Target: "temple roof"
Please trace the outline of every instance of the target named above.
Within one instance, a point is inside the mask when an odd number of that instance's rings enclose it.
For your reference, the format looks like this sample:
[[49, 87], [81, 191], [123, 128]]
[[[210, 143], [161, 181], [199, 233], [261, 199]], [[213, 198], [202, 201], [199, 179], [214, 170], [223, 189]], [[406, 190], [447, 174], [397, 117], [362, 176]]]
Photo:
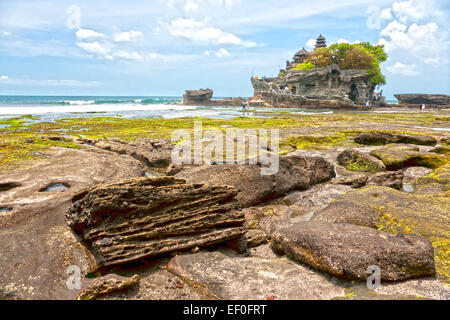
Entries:
[[318, 38], [316, 39], [319, 40], [325, 40], [325, 38], [320, 34]]
[[309, 54], [309, 51], [305, 50], [304, 46], [302, 49], [295, 54], [295, 56], [305, 56]]

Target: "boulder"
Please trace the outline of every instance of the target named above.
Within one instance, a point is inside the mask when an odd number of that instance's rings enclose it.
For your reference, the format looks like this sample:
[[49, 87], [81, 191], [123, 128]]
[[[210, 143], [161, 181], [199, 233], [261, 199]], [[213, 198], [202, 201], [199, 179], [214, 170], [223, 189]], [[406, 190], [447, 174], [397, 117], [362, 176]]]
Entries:
[[267, 205], [269, 206], [255, 207], [251, 207], [243, 209], [246, 221], [246, 227], [249, 229], [256, 229], [264, 231], [266, 234], [270, 235], [274, 230], [280, 226], [287, 224], [290, 220], [291, 211], [288, 206], [282, 205]]
[[367, 184], [368, 185], [372, 185], [385, 186], [393, 188], [399, 190], [401, 190], [403, 185], [403, 180], [404, 174], [402, 170], [397, 170], [399, 171], [391, 172], [380, 172], [373, 175], [368, 179]]
[[245, 220], [242, 211], [238, 211], [238, 203], [235, 199], [237, 192], [233, 187], [223, 186], [207, 186], [200, 184], [186, 184], [184, 180], [168, 177], [158, 178], [136, 178], [109, 184], [99, 185], [91, 189], [84, 190], [72, 197], [72, 205], [66, 212], [66, 222], [88, 245], [96, 258], [98, 267], [109, 267], [127, 263], [171, 252], [187, 250], [197, 247], [204, 247], [241, 238], [245, 232], [243, 226]]
[[435, 193], [448, 192], [450, 189], [450, 162], [449, 162], [435, 170], [427, 175], [420, 177], [413, 182], [414, 187], [417, 193]]
[[450, 223], [450, 198], [445, 194], [422, 194], [401, 192], [388, 187], [368, 186], [346, 194], [337, 198], [327, 207], [317, 212], [311, 221], [318, 221], [334, 223], [347, 223], [370, 227], [395, 233], [404, 233], [422, 235], [428, 238], [432, 243], [435, 249], [435, 257], [437, 273], [448, 282], [450, 278], [450, 269], [447, 262], [450, 248], [450, 232], [448, 227]]
[[394, 97], [398, 100], [399, 104], [423, 104], [444, 105], [450, 105], [450, 97], [449, 95], [441, 94], [423, 94], [417, 93], [419, 94], [395, 94]]
[[272, 235], [271, 246], [277, 253], [284, 254], [295, 261], [309, 265], [317, 270], [331, 274], [335, 276], [350, 279], [367, 280], [371, 273], [367, 272], [369, 266], [376, 266], [380, 268], [381, 280], [394, 281], [400, 281], [412, 278], [435, 275], [433, 248], [429, 240], [423, 237], [414, 235], [395, 235], [365, 227], [348, 224], [335, 224], [315, 221], [313, 222], [301, 222], [279, 229]]
[[200, 89], [198, 90], [186, 90], [183, 96], [183, 105], [206, 106], [241, 106], [246, 100], [240, 97], [234, 98], [231, 97], [222, 99], [218, 99], [212, 100], [213, 90], [209, 89]]
[[90, 143], [101, 149], [114, 152], [120, 154], [126, 154], [140, 161], [149, 167], [164, 168], [170, 165], [171, 159], [171, 154], [173, 146], [171, 143], [170, 139], [137, 139], [134, 141], [124, 141], [117, 139], [109, 139], [105, 140], [91, 140]]
[[378, 159], [370, 155], [365, 154], [359, 151], [350, 149], [346, 149], [338, 155], [337, 159], [338, 163], [345, 167], [349, 170], [354, 171], [373, 172], [382, 171], [386, 169], [383, 163]]
[[355, 175], [343, 176], [338, 178], [333, 181], [335, 184], [342, 185], [347, 185], [352, 187], [353, 188], [360, 188], [366, 185], [368, 180], [368, 176], [363, 174], [361, 175]]
[[207, 104], [210, 102], [213, 95], [213, 90], [209, 89], [201, 89], [197, 90], [186, 90], [184, 94], [183, 95], [183, 104], [186, 105], [202, 105]]
[[197, 287], [199, 291], [203, 293], [205, 299], [246, 300], [265, 300], [271, 297], [276, 300], [299, 299], [330, 299], [336, 296], [343, 295], [344, 291], [343, 287], [329, 281], [327, 277], [308, 268], [297, 264], [285, 258], [275, 258], [271, 259], [253, 256], [247, 257], [233, 255], [226, 252], [201, 252], [197, 254], [181, 255], [175, 257], [169, 262], [167, 269], [188, 284]]
[[440, 167], [447, 161], [445, 156], [420, 152], [418, 147], [409, 145], [395, 144], [389, 144], [372, 151], [370, 154], [376, 157], [382, 161], [388, 170], [396, 170], [412, 166], [422, 166], [434, 169]]
[[79, 293], [76, 299], [79, 300], [94, 300], [102, 296], [104, 296], [119, 292], [128, 290], [138, 285], [141, 279], [139, 275], [135, 275], [127, 281], [119, 280], [114, 278], [104, 279], [97, 280], [94, 284], [83, 290]]
[[250, 248], [256, 247], [267, 242], [269, 238], [267, 234], [263, 230], [255, 229], [248, 229], [245, 235], [247, 243], [247, 247]]
[[319, 157], [290, 156], [290, 157], [279, 157], [279, 169], [277, 173], [273, 175], [261, 175], [261, 165], [226, 164], [211, 166], [206, 166], [185, 170], [175, 175], [175, 177], [185, 179], [191, 183], [203, 183], [215, 185], [225, 185], [234, 186], [238, 191], [237, 199], [243, 207], [247, 207], [272, 199], [279, 197], [293, 190], [304, 190], [315, 184], [327, 181], [335, 176], [334, 167], [327, 161]]
[[319, 184], [311, 187], [307, 190], [301, 191], [296, 191], [289, 194], [282, 199], [282, 203], [289, 206], [289, 210], [293, 212], [290, 215], [291, 218], [295, 218], [301, 216], [305, 219], [308, 219], [315, 212], [325, 207], [338, 196], [352, 190], [351, 186], [330, 184]]
[[435, 138], [429, 136], [406, 134], [399, 134], [380, 132], [364, 132], [357, 135], [353, 140], [357, 143], [367, 145], [382, 145], [392, 143], [400, 143], [421, 145], [434, 146], [437, 142]]

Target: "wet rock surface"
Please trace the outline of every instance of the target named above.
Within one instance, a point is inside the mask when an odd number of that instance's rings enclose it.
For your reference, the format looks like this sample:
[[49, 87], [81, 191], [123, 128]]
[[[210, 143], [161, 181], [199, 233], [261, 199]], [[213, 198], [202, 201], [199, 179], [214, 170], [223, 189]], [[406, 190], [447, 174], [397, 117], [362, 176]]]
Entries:
[[172, 252], [207, 246], [238, 239], [244, 235], [244, 217], [235, 198], [237, 192], [233, 187], [221, 186], [206, 186], [199, 184], [186, 184], [184, 180], [171, 177], [138, 178], [97, 186], [89, 190], [83, 190], [72, 198], [73, 203], [66, 215], [67, 224], [87, 242], [97, 259], [98, 266], [109, 267]]
[[381, 279], [391, 281], [399, 281], [411, 278], [435, 275], [434, 267], [433, 248], [429, 240], [423, 237], [412, 235], [395, 235], [365, 227], [347, 224], [334, 224], [314, 221], [315, 222], [301, 222], [279, 229], [272, 235], [271, 246], [277, 253], [284, 254], [294, 260], [308, 265], [320, 271], [329, 273], [342, 278], [366, 280], [370, 275], [367, 270], [369, 266], [379, 266], [381, 273]]

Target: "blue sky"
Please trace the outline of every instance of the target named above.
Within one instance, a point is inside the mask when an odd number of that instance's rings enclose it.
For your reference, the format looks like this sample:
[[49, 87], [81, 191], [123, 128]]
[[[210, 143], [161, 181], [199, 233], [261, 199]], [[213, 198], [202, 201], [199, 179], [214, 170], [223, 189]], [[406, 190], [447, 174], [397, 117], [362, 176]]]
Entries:
[[369, 0], [312, 1], [260, 0], [222, 0], [82, 1], [0, 0], [0, 94], [59, 95], [168, 95], [181, 96], [185, 89], [212, 88], [217, 96], [251, 96], [250, 74], [272, 76], [301, 48], [311, 46], [320, 33], [326, 37], [328, 43], [367, 41], [384, 44], [389, 55], [388, 61], [382, 64], [382, 70], [388, 81], [382, 88], [389, 99], [395, 93], [421, 92], [449, 94], [449, 2], [445, 0]]

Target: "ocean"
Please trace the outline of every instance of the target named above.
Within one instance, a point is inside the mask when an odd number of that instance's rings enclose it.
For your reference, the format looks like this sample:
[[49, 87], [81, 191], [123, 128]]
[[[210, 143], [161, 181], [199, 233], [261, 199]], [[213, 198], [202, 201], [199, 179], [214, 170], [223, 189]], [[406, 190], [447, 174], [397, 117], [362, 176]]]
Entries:
[[[108, 116], [127, 118], [160, 118], [205, 117], [219, 119], [223, 119], [237, 117], [243, 115], [240, 107], [189, 106], [177, 105], [173, 103], [182, 101], [182, 97], [158, 96], [42, 96], [0, 96], [0, 118], [7, 118], [15, 116], [32, 115], [38, 118], [42, 121], [50, 121], [61, 118]], [[280, 109], [259, 108], [257, 111], [287, 111], [306, 114], [317, 113], [331, 113], [331, 110]], [[257, 115], [252, 112], [246, 112], [245, 116], [263, 116]]]

